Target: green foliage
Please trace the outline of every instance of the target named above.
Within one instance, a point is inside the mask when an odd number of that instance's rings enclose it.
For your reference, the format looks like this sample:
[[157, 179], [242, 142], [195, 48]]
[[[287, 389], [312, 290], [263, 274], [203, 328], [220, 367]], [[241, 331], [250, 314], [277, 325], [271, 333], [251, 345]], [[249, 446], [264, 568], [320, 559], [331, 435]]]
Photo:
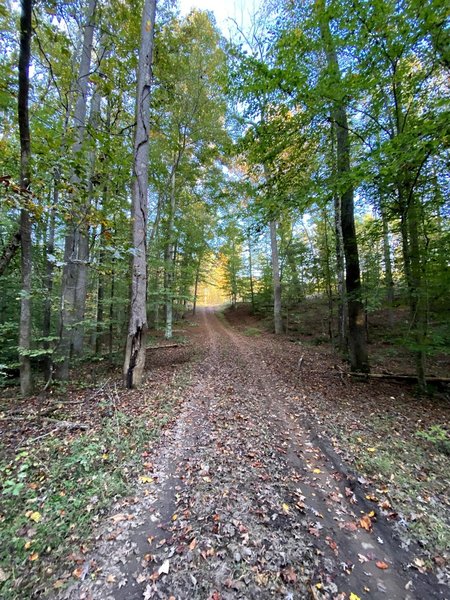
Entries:
[[438, 450], [450, 456], [450, 436], [448, 431], [439, 425], [431, 425], [428, 429], [416, 432], [416, 435], [420, 438], [428, 442]]

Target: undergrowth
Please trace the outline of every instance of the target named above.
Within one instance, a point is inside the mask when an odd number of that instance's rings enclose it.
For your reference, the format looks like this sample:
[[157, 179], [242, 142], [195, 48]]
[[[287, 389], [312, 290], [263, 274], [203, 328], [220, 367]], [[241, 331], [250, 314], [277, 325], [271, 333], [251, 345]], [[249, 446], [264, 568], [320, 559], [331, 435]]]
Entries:
[[143, 468], [144, 449], [159, 436], [161, 429], [173, 414], [175, 402], [174, 394], [168, 395], [161, 411], [161, 404], [156, 417], [150, 406], [147, 413], [137, 418], [118, 412], [103, 420], [97, 428], [75, 437], [43, 439], [32, 447], [19, 449], [12, 460], [0, 462], [1, 485], [0, 490], [0, 597], [5, 600], [15, 600], [31, 597], [31, 592], [53, 575], [54, 565], [71, 552], [85, 546], [95, 524], [117, 498], [130, 492]]

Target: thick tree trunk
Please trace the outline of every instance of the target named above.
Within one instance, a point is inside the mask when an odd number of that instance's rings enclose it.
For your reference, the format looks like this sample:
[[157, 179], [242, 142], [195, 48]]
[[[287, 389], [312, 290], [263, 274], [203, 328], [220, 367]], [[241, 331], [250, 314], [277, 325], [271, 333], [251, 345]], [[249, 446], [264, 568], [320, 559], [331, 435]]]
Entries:
[[136, 387], [141, 384], [145, 365], [147, 326], [147, 249], [148, 181], [149, 127], [151, 83], [152, 76], [151, 72], [156, 9], [156, 0], [145, 0], [143, 10], [141, 28], [141, 38], [137, 79], [136, 116], [136, 129], [135, 133], [132, 196], [133, 247], [130, 315], [123, 371], [125, 383], [128, 388]]
[[[20, 186], [23, 199], [27, 196], [30, 183], [31, 173], [30, 165], [31, 153], [29, 118], [28, 106], [29, 102], [29, 72], [31, 48], [32, 26], [32, 0], [22, 0], [21, 5], [20, 30], [19, 75], [18, 118], [20, 134]], [[30, 395], [33, 387], [30, 358], [32, 325], [31, 316], [32, 270], [32, 252], [31, 223], [29, 214], [26, 208], [22, 208], [20, 218], [21, 268], [21, 282], [22, 286], [21, 295], [19, 342], [20, 380], [21, 393], [24, 397]]]
[[277, 225], [275, 221], [271, 221], [269, 225], [270, 229], [271, 253], [272, 276], [273, 282], [274, 306], [274, 329], [276, 334], [283, 334], [282, 311], [281, 286], [278, 250], [277, 231]]
[[[365, 327], [364, 308], [361, 297], [361, 288], [359, 260], [354, 217], [354, 197], [353, 187], [349, 179], [351, 170], [350, 161], [350, 146], [347, 115], [344, 100], [333, 101], [332, 116], [336, 129], [337, 173], [341, 179], [342, 190], [340, 194], [341, 222], [345, 263], [345, 273], [349, 328], [349, 344], [351, 368], [353, 372], [368, 372], [369, 368]], [[341, 80], [338, 60], [329, 24], [329, 18], [327, 14], [325, 0], [316, 0], [320, 28], [328, 65], [329, 72], [336, 86], [340, 86]]]
[[[80, 314], [84, 312], [85, 297], [83, 291], [86, 285], [88, 252], [89, 245], [88, 238], [88, 227], [84, 218], [74, 212], [69, 223], [65, 240], [63, 276], [61, 290], [60, 338], [58, 364], [56, 370], [56, 378], [63, 380], [68, 380], [70, 359], [73, 348], [75, 325]], [[73, 122], [75, 133], [75, 139], [72, 149], [73, 158], [77, 161], [82, 150], [85, 135], [88, 88], [94, 32], [94, 17], [98, 0], [89, 0], [86, 16], [86, 22], [81, 51], [81, 55], [77, 83], [77, 94]], [[80, 178], [74, 173], [72, 177], [72, 184], [80, 195]], [[80, 351], [80, 338], [78, 334], [76, 351]]]

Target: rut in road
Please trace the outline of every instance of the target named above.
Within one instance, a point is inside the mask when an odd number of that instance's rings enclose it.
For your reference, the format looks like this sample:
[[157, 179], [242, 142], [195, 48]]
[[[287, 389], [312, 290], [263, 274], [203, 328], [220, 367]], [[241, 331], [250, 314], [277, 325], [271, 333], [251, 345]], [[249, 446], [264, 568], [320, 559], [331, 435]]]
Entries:
[[379, 515], [372, 515], [362, 490], [310, 423], [305, 399], [301, 401], [299, 388], [282, 380], [255, 341], [231, 329], [210, 309], [203, 309], [197, 318], [203, 357], [193, 365], [189, 382], [184, 391], [184, 405], [174, 428], [168, 432], [153, 461], [156, 484], [147, 494], [142, 488], [126, 505], [125, 518], [123, 501], [117, 508], [120, 518], [114, 522], [114, 514], [99, 531], [97, 547], [91, 558], [97, 569], [97, 579], [80, 581], [62, 594], [61, 598], [131, 600], [145, 598], [206, 599], [325, 598], [342, 599], [356, 596], [382, 600], [444, 598], [446, 590], [432, 578], [408, 567], [413, 557], [395, 540], [391, 526]]

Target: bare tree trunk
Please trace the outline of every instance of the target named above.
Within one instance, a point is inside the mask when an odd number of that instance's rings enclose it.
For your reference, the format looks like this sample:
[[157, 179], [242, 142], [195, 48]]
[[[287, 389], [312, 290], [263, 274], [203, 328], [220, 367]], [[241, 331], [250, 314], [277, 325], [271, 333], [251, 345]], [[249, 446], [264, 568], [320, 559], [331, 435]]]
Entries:
[[[85, 284], [88, 253], [88, 235], [87, 226], [78, 214], [73, 214], [65, 240], [63, 279], [62, 278], [61, 299], [59, 359], [56, 371], [57, 379], [68, 380], [70, 359], [73, 348], [73, 336], [74, 328], [80, 309], [84, 312], [84, 300], [76, 294]], [[82, 150], [85, 134], [89, 76], [90, 72], [94, 30], [93, 22], [97, 4], [97, 0], [89, 0], [86, 16], [86, 22], [81, 51], [81, 55], [77, 83], [77, 97], [74, 114], [75, 141], [72, 148], [72, 155], [77, 159]], [[73, 186], [79, 188], [80, 178], [74, 173], [72, 177]], [[83, 303], [82, 309], [77, 308], [77, 300]], [[77, 193], [81, 193], [80, 188]]]
[[[73, 354], [81, 356], [83, 352], [84, 340], [84, 328], [83, 321], [85, 317], [88, 282], [89, 242], [89, 226], [88, 222], [83, 222], [80, 226], [80, 233], [79, 256], [78, 269], [75, 293], [75, 324], [72, 335], [72, 346]], [[96, 157], [96, 150], [94, 145], [89, 152], [89, 166], [87, 190], [87, 198], [85, 202], [85, 206], [86, 214], [88, 214], [92, 201], [94, 190], [94, 181]], [[97, 129], [99, 122], [101, 97], [97, 89], [92, 95], [91, 108], [89, 119], [89, 129], [92, 133]]]
[[[20, 184], [21, 192], [24, 197], [28, 194], [31, 176], [30, 164], [31, 154], [29, 118], [29, 72], [31, 48], [32, 26], [32, 0], [21, 0], [20, 32], [19, 75], [18, 118], [20, 134]], [[29, 352], [31, 348], [31, 336], [32, 326], [31, 317], [32, 267], [32, 252], [31, 223], [29, 214], [26, 208], [22, 208], [20, 218], [21, 266], [21, 282], [22, 286], [21, 295], [19, 342], [20, 380], [21, 393], [24, 397], [31, 394], [33, 385]]]
[[133, 245], [130, 316], [123, 371], [126, 387], [131, 388], [141, 385], [145, 364], [147, 328], [147, 249], [148, 183], [149, 125], [153, 46], [156, 10], [156, 0], [145, 0], [143, 10], [141, 28], [141, 38], [137, 79], [136, 116], [136, 128], [135, 132], [132, 197]]
[[196, 313], [197, 300], [200, 272], [200, 268], [201, 262], [199, 258], [197, 265], [195, 278], [194, 291], [193, 313], [194, 316]]
[[[341, 221], [345, 261], [347, 304], [348, 308], [350, 363], [353, 372], [369, 372], [369, 367], [365, 327], [364, 308], [361, 297], [361, 287], [358, 248], [355, 231], [353, 186], [348, 180], [351, 169], [350, 162], [350, 146], [347, 115], [344, 100], [335, 100], [332, 107], [332, 117], [336, 127], [337, 155], [337, 174], [346, 181], [345, 187], [340, 194], [341, 207]], [[328, 64], [329, 71], [333, 78], [336, 86], [340, 85], [341, 79], [338, 61], [329, 23], [329, 17], [326, 12], [325, 0], [315, 0], [318, 11], [320, 29]]]
[[109, 324], [108, 345], [109, 359], [112, 363], [113, 348], [114, 332], [114, 318], [115, 314], [114, 311], [115, 289], [115, 279], [114, 258], [112, 262], [111, 275], [111, 283], [109, 301]]
[[385, 210], [383, 206], [383, 201], [380, 197], [380, 209], [382, 222], [383, 240], [384, 270], [384, 276], [386, 288], [386, 299], [388, 307], [388, 315], [389, 325], [393, 327], [394, 321], [393, 307], [394, 305], [394, 285], [392, 273], [392, 267], [390, 247], [389, 236], [389, 228]]
[[171, 177], [171, 188], [169, 212], [168, 232], [167, 233], [168, 237], [165, 252], [165, 308], [165, 339], [171, 339], [173, 335], [173, 281], [174, 243], [173, 239], [174, 233], [174, 224], [176, 203], [175, 186], [176, 168], [178, 164], [178, 159], [173, 166]]
[[250, 231], [248, 231], [248, 239], [249, 261], [249, 270], [250, 290], [251, 298], [252, 312], [256, 311], [255, 310], [254, 288], [253, 275], [253, 270], [252, 249]]
[[[54, 261], [55, 227], [56, 209], [59, 199], [59, 172], [56, 168], [54, 179], [52, 204], [48, 226], [47, 237], [45, 247], [45, 254], [44, 258], [46, 266], [46, 271], [44, 280], [45, 296], [43, 310], [43, 327], [42, 331], [44, 339], [43, 347], [48, 351], [50, 348], [50, 342], [48, 341], [51, 331], [52, 305], [52, 296], [54, 276]], [[52, 375], [52, 358], [49, 353], [45, 358], [45, 377], [48, 381]]]
[[331, 342], [333, 342], [333, 299], [331, 279], [330, 256], [330, 250], [328, 236], [328, 220], [326, 207], [323, 212], [324, 225], [325, 253], [325, 280], [326, 290], [328, 305], [328, 334]]
[[272, 273], [274, 300], [274, 325], [275, 333], [279, 334], [283, 333], [282, 312], [281, 289], [280, 274], [277, 235], [277, 224], [274, 220], [269, 223], [270, 229]]

